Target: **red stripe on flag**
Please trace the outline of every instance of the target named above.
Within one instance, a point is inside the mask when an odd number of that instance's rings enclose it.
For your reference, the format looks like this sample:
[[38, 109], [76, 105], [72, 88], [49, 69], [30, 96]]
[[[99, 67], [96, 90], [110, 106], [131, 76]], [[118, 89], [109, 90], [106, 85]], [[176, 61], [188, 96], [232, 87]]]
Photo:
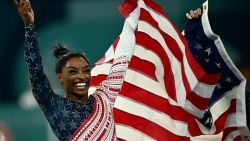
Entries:
[[[145, 60], [143, 60], [135, 56], [131, 59], [131, 60], [129, 64], [129, 67], [135, 70], [140, 73], [145, 75], [151, 78], [152, 79], [157, 80], [156, 76], [155, 75], [155, 67], [152, 63]], [[145, 69], [146, 68], [148, 69]]]
[[232, 113], [236, 113], [237, 111], [236, 107], [237, 109], [237, 100], [236, 99], [232, 99], [230, 105], [229, 112]]
[[117, 138], [117, 141], [127, 141], [120, 138]]
[[[194, 105], [201, 110], [206, 110], [207, 106], [208, 106], [209, 98], [205, 98], [200, 96], [193, 92], [191, 92], [190, 96], [187, 97], [188, 100]], [[206, 93], [205, 91], [204, 93]]]
[[224, 130], [227, 118], [229, 114], [236, 114], [236, 110], [237, 106], [236, 105], [237, 101], [236, 99], [232, 99], [230, 103], [230, 105], [229, 109], [222, 114], [220, 116], [215, 122], [216, 130], [216, 134], [217, 134]]
[[183, 122], [187, 122], [187, 117], [190, 115], [180, 107], [175, 106], [170, 104], [168, 100], [166, 99], [149, 92], [143, 89], [133, 85], [126, 82], [124, 82], [123, 85], [121, 92], [121, 96], [122, 95], [147, 106], [158, 111], [165, 113], [165, 114], [170, 116], [172, 119], [177, 120]]
[[[243, 141], [240, 135], [238, 135], [235, 139], [234, 137], [234, 141]], [[245, 141], [246, 141], [246, 140], [245, 139]]]
[[137, 1], [139, 0], [126, 0], [120, 5], [119, 10], [123, 17], [126, 19], [133, 10], [134, 12], [134, 10], [137, 6]]
[[188, 120], [188, 131], [190, 132], [191, 136], [198, 136], [203, 134], [200, 129], [194, 117], [190, 116]]
[[217, 120], [215, 121], [214, 122], [215, 128], [216, 126], [216, 130], [215, 134], [219, 134], [220, 132], [224, 130], [226, 121], [227, 120], [228, 112], [229, 114], [228, 110], [226, 111], [222, 114], [221, 114]]
[[178, 141], [188, 141], [190, 140], [189, 137], [184, 137], [176, 135], [162, 127], [158, 125], [153, 122], [147, 120], [143, 118], [130, 114], [117, 109], [114, 109], [114, 117], [124, 117], [126, 118], [121, 118], [115, 119], [115, 122], [119, 124], [126, 125], [127, 125], [136, 129], [153, 138], [156, 140], [160, 141], [163, 140]]

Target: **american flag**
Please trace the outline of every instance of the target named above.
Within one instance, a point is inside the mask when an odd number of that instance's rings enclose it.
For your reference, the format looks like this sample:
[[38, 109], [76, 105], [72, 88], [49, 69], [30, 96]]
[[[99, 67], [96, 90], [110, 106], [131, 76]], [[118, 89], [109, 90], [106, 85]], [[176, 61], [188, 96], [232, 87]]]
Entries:
[[[158, 141], [162, 140], [181, 141], [190, 140], [190, 137], [206, 134], [217, 134], [224, 131], [223, 140], [238, 140], [241, 136], [247, 134], [243, 128], [246, 127], [245, 99], [244, 94], [246, 80], [244, 78], [234, 65], [228, 56], [218, 35], [213, 34], [208, 21], [207, 12], [208, 6], [206, 1], [203, 6], [203, 14], [201, 20], [187, 22], [184, 30], [185, 36], [178, 30], [165, 14], [161, 7], [151, 0], [125, 0], [121, 5], [119, 9], [121, 13], [125, 18], [125, 22], [128, 23], [133, 30], [135, 37], [135, 48], [130, 62], [128, 67], [121, 91], [115, 102], [114, 109], [114, 115], [116, 126], [117, 138], [120, 140], [132, 140], [136, 141], [141, 140]], [[123, 31], [106, 53], [95, 65], [92, 71], [92, 85], [89, 92], [90, 94], [94, 92], [97, 85], [106, 78], [113, 61], [116, 46], [123, 35]]]

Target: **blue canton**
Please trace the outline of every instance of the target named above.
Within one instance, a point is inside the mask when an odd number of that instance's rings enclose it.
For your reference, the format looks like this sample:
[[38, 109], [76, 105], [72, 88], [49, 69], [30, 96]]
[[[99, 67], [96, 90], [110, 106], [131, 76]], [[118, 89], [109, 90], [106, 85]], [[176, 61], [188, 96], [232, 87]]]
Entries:
[[33, 94], [36, 100], [40, 106], [50, 124], [53, 131], [60, 141], [68, 141], [71, 136], [80, 126], [83, 121], [87, 119], [87, 117], [91, 114], [93, 107], [94, 103], [94, 99], [91, 95], [87, 104], [82, 104], [75, 102], [69, 100], [65, 98], [55, 94], [54, 93], [45, 74], [44, 73], [42, 63], [42, 59], [39, 52], [38, 43], [35, 30], [35, 25], [32, 23], [25, 25], [25, 58], [28, 68], [30, 76], [30, 80], [32, 85]]

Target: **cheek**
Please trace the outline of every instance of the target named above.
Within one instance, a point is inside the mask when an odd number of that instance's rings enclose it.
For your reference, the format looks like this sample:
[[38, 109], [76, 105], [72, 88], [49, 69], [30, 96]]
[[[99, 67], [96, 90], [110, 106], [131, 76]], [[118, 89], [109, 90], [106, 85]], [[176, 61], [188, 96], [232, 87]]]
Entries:
[[72, 87], [74, 87], [72, 82], [71, 84], [71, 81], [66, 81], [68, 80], [64, 81], [64, 84], [62, 85], [65, 91], [71, 91], [75, 88]]
[[74, 77], [67, 77], [66, 79], [65, 77], [64, 83], [66, 83], [68, 85], [72, 83], [74, 79]]
[[64, 77], [61, 82], [61, 84], [65, 87], [70, 87], [70, 85], [72, 85], [73, 78], [68, 77]]

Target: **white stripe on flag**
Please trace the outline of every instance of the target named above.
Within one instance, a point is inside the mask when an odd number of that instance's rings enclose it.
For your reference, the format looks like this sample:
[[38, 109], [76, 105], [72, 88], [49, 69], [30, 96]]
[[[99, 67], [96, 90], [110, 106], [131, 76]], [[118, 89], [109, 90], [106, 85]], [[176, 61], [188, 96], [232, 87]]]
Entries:
[[130, 141], [156, 141], [156, 140], [148, 136], [142, 132], [133, 128], [129, 126], [120, 124], [117, 124], [115, 125], [116, 129], [117, 137], [118, 137], [125, 140]]
[[[238, 119], [236, 113], [229, 113], [229, 115], [227, 117], [226, 125], [224, 126], [229, 127], [235, 127], [239, 126], [238, 124], [241, 120], [241, 124], [243, 120], [242, 119]], [[245, 124], [241, 125], [244, 126], [244, 125]]]
[[134, 11], [130, 13], [129, 17], [127, 18], [125, 22], [128, 22], [129, 24], [133, 29], [134, 30], [137, 28], [139, 15], [140, 12], [138, 11], [140, 10], [138, 6], [135, 10], [134, 8]]
[[216, 86], [217, 85], [212, 85], [201, 82], [198, 82], [196, 86], [194, 87], [193, 88], [193, 92], [194, 92], [200, 96], [204, 98], [211, 98], [212, 92], [213, 94], [214, 89]]

